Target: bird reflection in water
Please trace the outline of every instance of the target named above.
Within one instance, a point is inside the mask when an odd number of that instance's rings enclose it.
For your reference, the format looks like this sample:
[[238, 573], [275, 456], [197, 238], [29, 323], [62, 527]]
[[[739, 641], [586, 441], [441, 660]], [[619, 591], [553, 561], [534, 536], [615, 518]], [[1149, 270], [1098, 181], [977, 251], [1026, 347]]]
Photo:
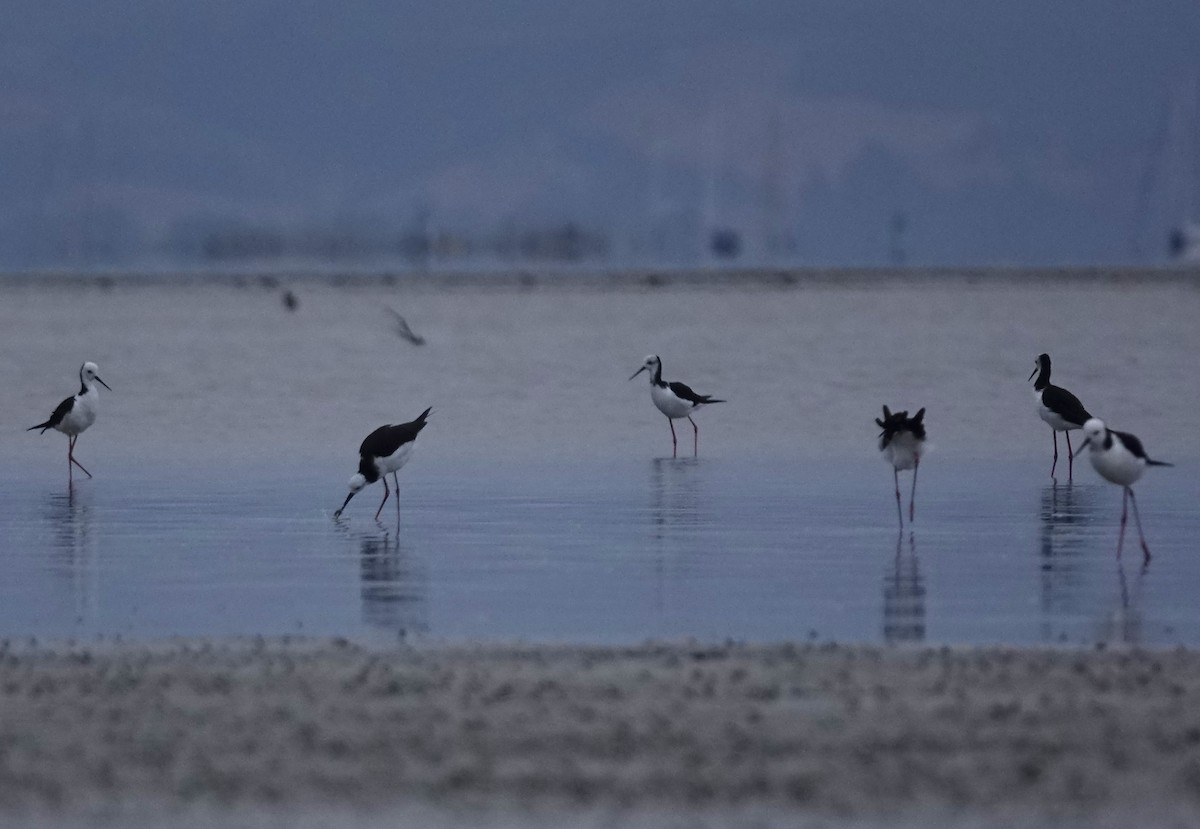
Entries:
[[93, 491], [85, 487], [77, 488], [70, 484], [66, 493], [58, 492], [49, 495], [45, 513], [47, 523], [52, 529], [54, 541], [50, 558], [52, 572], [69, 580], [76, 624], [87, 624], [95, 619], [98, 599], [98, 566], [93, 529]]
[[1041, 488], [1039, 518], [1040, 522], [1039, 545], [1041, 632], [1044, 642], [1064, 638], [1063, 622], [1081, 617], [1085, 611], [1086, 598], [1084, 565], [1095, 520], [1101, 487], [1094, 485], [1061, 486], [1050, 484]]
[[384, 533], [363, 535], [360, 539], [360, 576], [363, 619], [368, 625], [397, 632], [402, 637], [412, 634], [423, 634], [429, 631], [428, 580], [426, 572], [397, 538]]
[[[700, 460], [696, 458], [680, 458], [658, 457], [650, 461], [650, 511], [651, 533], [654, 544], [655, 590], [655, 606], [661, 613], [665, 607], [665, 585], [667, 560], [670, 553], [677, 550], [686, 552], [694, 548], [700, 523], [699, 510], [698, 476]], [[691, 556], [672, 557], [673, 568], [689, 567]]]
[[1118, 559], [1116, 566], [1118, 581], [1118, 604], [1107, 616], [1098, 637], [1100, 641], [1133, 645], [1140, 644], [1142, 639], [1142, 626], [1141, 593], [1143, 580], [1148, 568], [1148, 563], [1138, 567], [1133, 579], [1127, 578], [1123, 563]]
[[883, 582], [883, 606], [884, 610], [883, 629], [884, 640], [888, 643], [911, 642], [922, 642], [925, 638], [925, 588], [915, 548], [915, 539], [910, 531], [907, 544], [904, 544], [903, 533], [898, 534], [894, 556], [885, 572]]
[[680, 459], [660, 457], [651, 460], [651, 516], [655, 541], [661, 541], [670, 531], [693, 529], [698, 525], [698, 505], [699, 501], [696, 470], [700, 461], [695, 458]]

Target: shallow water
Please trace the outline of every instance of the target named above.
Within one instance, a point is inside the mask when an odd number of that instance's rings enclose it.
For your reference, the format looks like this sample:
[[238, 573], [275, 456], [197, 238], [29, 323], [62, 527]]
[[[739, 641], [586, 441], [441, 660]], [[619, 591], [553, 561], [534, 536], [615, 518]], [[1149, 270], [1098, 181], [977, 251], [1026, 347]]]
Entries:
[[[1026, 280], [971, 285], [921, 280], [868, 287], [540, 288], [303, 286], [299, 313], [287, 314], [274, 291], [228, 287], [0, 288], [0, 317], [10, 346], [0, 363], [2, 433], [0, 636], [66, 637], [286, 633], [621, 642], [666, 637], [957, 642], [1200, 642], [1197, 462], [1186, 416], [1196, 408], [1199, 292], [1190, 283], [1071, 283], [1048, 288]], [[1121, 497], [1080, 459], [1074, 486], [1049, 485], [1049, 430], [1034, 416], [1028, 374], [1042, 349], [1055, 356], [1055, 378], [1177, 468], [1151, 470], [1137, 488], [1154, 560], [1144, 569], [1132, 522], [1123, 562], [1114, 557]], [[367, 488], [335, 522], [361, 436], [382, 422], [412, 418], [429, 404], [435, 411], [403, 473], [400, 528], [390, 502], [376, 524], [380, 487]], [[901, 408], [927, 407], [934, 450], [922, 467], [915, 528], [898, 535], [890, 471], [875, 455], [873, 418], [884, 401]], [[663, 355], [665, 375], [731, 401], [700, 413], [700, 458], [669, 459], [670, 436], [641, 379], [625, 382], [648, 350]], [[97, 477], [66, 487], [65, 437], [22, 432], [70, 392], [81, 359], [94, 359], [114, 392], [103, 394], [100, 420], [79, 441], [78, 455]], [[413, 349], [389, 331], [382, 303], [401, 308], [430, 344]], [[681, 455], [692, 449], [687, 421], [679, 430]]]

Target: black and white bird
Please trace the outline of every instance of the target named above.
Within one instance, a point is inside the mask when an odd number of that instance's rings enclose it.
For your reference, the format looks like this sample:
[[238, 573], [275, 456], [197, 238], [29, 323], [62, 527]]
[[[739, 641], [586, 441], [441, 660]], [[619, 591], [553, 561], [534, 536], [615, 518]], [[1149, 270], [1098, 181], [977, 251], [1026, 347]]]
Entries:
[[1084, 407], [1076, 396], [1067, 390], [1050, 383], [1051, 369], [1051, 361], [1048, 354], [1043, 353], [1036, 359], [1036, 366], [1029, 379], [1036, 379], [1034, 386], [1038, 414], [1052, 429], [1054, 452], [1050, 475], [1053, 480], [1058, 457], [1057, 434], [1060, 430], [1065, 433], [1068, 447], [1069, 481], [1073, 478], [1073, 453], [1069, 432], [1081, 428], [1092, 416]]
[[894, 473], [896, 504], [901, 527], [903, 522], [898, 474], [901, 470], [913, 469], [909, 516], [910, 524], [915, 518], [915, 492], [920, 460], [925, 450], [926, 430], [923, 420], [926, 408], [922, 408], [910, 419], [905, 411], [892, 412], [884, 405], [882, 419], [877, 418], [874, 423], [882, 429], [879, 436], [879, 448], [885, 461], [892, 465]]
[[1107, 428], [1104, 422], [1096, 417], [1085, 421], [1083, 428], [1085, 439], [1077, 453], [1088, 447], [1091, 464], [1104, 479], [1123, 487], [1123, 503], [1117, 554], [1119, 558], [1121, 552], [1127, 519], [1128, 502], [1132, 501], [1134, 514], [1145, 562], [1149, 562], [1151, 555], [1142, 530], [1135, 496], [1131, 487], [1143, 474], [1147, 466], [1172, 466], [1172, 464], [1151, 459], [1146, 453], [1140, 440], [1134, 435]]
[[55, 429], [69, 436], [68, 451], [68, 466], [69, 480], [72, 480], [72, 466], [78, 466], [90, 479], [92, 474], [74, 458], [73, 451], [79, 435], [95, 422], [98, 409], [98, 396], [97, 383], [112, 391], [98, 375], [98, 366], [90, 360], [82, 365], [79, 372], [81, 388], [77, 394], [62, 401], [54, 410], [48, 420], [27, 429], [27, 431], [38, 430], [42, 433], [49, 429]]
[[699, 395], [682, 382], [667, 382], [662, 379], [662, 366], [660, 358], [655, 355], [649, 355], [645, 358], [643, 366], [628, 379], [631, 380], [643, 371], [650, 371], [651, 397], [654, 404], [667, 418], [671, 429], [673, 449], [673, 458], [677, 453], [677, 439], [672, 420], [686, 417], [693, 426], [694, 432], [694, 454], [698, 454], [698, 427], [689, 415], [704, 405], [727, 402], [707, 395]]
[[395, 425], [385, 425], [370, 433], [363, 441], [360, 447], [359, 471], [350, 478], [348, 485], [350, 490], [341, 508], [335, 511], [334, 517], [338, 518], [353, 497], [366, 486], [382, 479], [385, 490], [385, 494], [375, 516], [376, 521], [389, 496], [389, 492], [386, 475], [390, 473], [396, 486], [396, 498], [397, 516], [399, 520], [399, 490], [396, 472], [408, 462], [418, 434], [425, 426], [431, 407], [422, 412], [414, 421]]

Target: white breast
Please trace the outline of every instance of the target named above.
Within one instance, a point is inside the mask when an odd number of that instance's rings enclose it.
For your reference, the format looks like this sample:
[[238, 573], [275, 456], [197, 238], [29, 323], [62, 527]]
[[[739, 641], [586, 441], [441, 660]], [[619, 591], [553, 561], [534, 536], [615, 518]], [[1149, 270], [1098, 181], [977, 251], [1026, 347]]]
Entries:
[[1036, 409], [1039, 417], [1051, 427], [1054, 431], [1067, 431], [1079, 429], [1079, 425], [1069, 423], [1050, 409], [1043, 405], [1042, 400], [1043, 391], [1035, 391], [1035, 397], [1037, 402]]
[[690, 402], [677, 397], [667, 388], [651, 385], [651, 397], [656, 407], [669, 418], [676, 419], [685, 417], [698, 407]]
[[895, 436], [884, 449], [882, 453], [885, 460], [899, 470], [913, 469], [920, 457], [923, 442], [917, 440], [912, 433], [906, 431]]
[[1130, 486], [1142, 476], [1146, 465], [1145, 460], [1134, 455], [1126, 449], [1114, 438], [1113, 446], [1107, 450], [1089, 449], [1090, 458], [1093, 466], [1100, 475], [1110, 482], [1123, 486]]
[[55, 428], [62, 433], [73, 436], [81, 433], [95, 422], [97, 409], [96, 404], [97, 395], [93, 391], [76, 397], [70, 411], [65, 415], [63, 419]]
[[413, 449], [415, 442], [411, 441], [401, 446], [393, 455], [383, 458], [377, 459], [377, 467], [381, 475], [397, 471], [403, 467], [408, 461]]

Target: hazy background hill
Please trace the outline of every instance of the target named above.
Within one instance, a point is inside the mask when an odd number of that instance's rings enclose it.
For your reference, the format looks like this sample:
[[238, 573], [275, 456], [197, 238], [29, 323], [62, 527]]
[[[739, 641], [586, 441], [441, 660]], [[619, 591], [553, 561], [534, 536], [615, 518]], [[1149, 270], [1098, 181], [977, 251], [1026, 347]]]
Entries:
[[1200, 205], [1200, 127], [1195, 80], [1200, 74], [1200, 5], [1190, 0], [983, 3], [755, 0], [437, 2], [242, 0], [84, 2], [72, 0], [7, 0], [0, 16], [0, 267], [159, 265], [271, 259], [427, 263], [540, 257], [622, 264], [733, 261], [793, 264], [1154, 262], [1165, 260], [1168, 230]]

